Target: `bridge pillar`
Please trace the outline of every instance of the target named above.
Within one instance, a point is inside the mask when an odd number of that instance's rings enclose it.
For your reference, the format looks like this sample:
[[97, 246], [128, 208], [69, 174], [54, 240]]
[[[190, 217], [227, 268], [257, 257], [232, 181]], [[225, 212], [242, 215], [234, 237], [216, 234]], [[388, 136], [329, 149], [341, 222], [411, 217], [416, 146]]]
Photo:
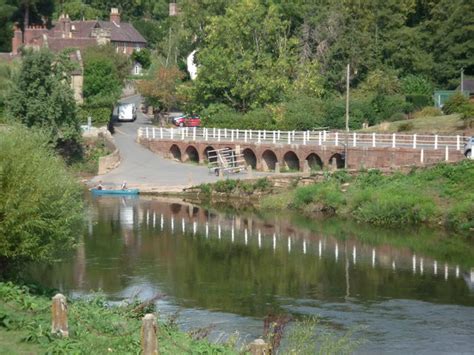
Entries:
[[273, 172], [277, 173], [280, 173], [280, 164], [281, 163], [277, 162], [275, 164], [275, 171]]

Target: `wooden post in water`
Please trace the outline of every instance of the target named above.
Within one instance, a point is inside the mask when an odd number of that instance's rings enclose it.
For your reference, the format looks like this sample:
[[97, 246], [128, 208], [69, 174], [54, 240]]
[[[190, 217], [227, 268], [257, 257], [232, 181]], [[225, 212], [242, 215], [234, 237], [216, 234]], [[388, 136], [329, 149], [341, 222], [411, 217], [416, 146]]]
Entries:
[[64, 295], [57, 293], [52, 299], [52, 324], [51, 333], [56, 334], [62, 337], [68, 337], [68, 328], [67, 311], [67, 307], [66, 298]]
[[261, 339], [257, 339], [250, 343], [250, 351], [251, 355], [268, 355], [271, 353], [269, 344], [265, 343], [265, 341]]
[[157, 355], [158, 351], [157, 332], [156, 319], [155, 315], [149, 313], [144, 316], [142, 320], [141, 336], [142, 354], [145, 355]]

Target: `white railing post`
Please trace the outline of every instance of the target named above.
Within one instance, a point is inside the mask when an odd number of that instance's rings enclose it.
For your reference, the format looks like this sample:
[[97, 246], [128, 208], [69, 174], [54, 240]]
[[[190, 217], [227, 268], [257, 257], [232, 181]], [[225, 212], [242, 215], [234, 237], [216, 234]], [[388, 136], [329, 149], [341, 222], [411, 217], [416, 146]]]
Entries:
[[445, 147], [445, 161], [449, 161], [449, 147], [447, 144]]
[[221, 140], [221, 130], [220, 127], [217, 131], [217, 139], [219, 143]]
[[460, 137], [458, 134], [456, 137], [456, 150], [458, 150], [459, 152], [460, 148]]
[[320, 130], [318, 133], [318, 145], [321, 146], [322, 142], [322, 133]]
[[160, 127], [160, 139], [163, 139], [163, 129], [164, 128]]
[[292, 132], [288, 131], [288, 135], [287, 140], [288, 140], [288, 144], [291, 144], [291, 133]]
[[292, 140], [295, 141], [296, 130], [295, 132], [295, 129], [292, 133]]
[[415, 133], [413, 136], [413, 149], [416, 149], [417, 142], [416, 140], [417, 136]]
[[196, 127], [193, 127], [193, 138], [192, 136], [193, 141], [196, 141], [196, 131], [197, 131]]
[[308, 129], [307, 134], [307, 140], [309, 143], [310, 139], [310, 132]]
[[423, 165], [424, 161], [424, 149], [421, 149], [420, 154], [420, 161]]
[[225, 128], [224, 131], [224, 138], [227, 139], [227, 128]]
[[215, 140], [216, 136], [216, 129], [217, 128], [213, 127], [213, 137]]
[[375, 131], [372, 135], [372, 147], [376, 147], [376, 134]]
[[205, 128], [205, 140], [208, 141], [209, 139], [209, 132], [207, 128]]
[[356, 147], [356, 132], [354, 132], [353, 135], [353, 147]]
[[238, 140], [239, 138], [239, 129], [236, 129], [236, 138], [234, 139]]
[[306, 133], [307, 132], [303, 131], [303, 145], [306, 145]]
[[247, 130], [245, 130], [244, 133], [244, 142], [247, 142], [248, 134]]
[[234, 130], [231, 130], [231, 142], [235, 141], [234, 140]]
[[257, 143], [260, 144], [261, 142], [261, 132], [262, 131], [258, 130], [257, 135]]
[[394, 132], [392, 135], [392, 148], [395, 148], [396, 146], [396, 135]]
[[281, 133], [279, 129], [277, 132], [277, 141], [281, 141], [280, 140]]
[[170, 130], [170, 139], [173, 140], [174, 133], [174, 129], [172, 127]]
[[263, 139], [265, 142], [266, 138], [266, 130], [263, 130]]
[[327, 138], [327, 133], [325, 129], [323, 132], [323, 141], [326, 142]]
[[146, 136], [146, 138], [149, 139], [149, 130], [147, 126], [145, 130]]
[[185, 137], [187, 138], [189, 135], [189, 127], [186, 127], [185, 130]]
[[272, 141], [274, 145], [276, 142], [276, 131], [273, 131], [273, 134]]
[[434, 140], [434, 149], [437, 150], [438, 148], [438, 135], [435, 135]]
[[155, 127], [153, 127], [152, 130], [152, 137], [154, 141], [155, 138]]
[[339, 146], [338, 145], [339, 141], [338, 143], [339, 137], [339, 132], [336, 132], [335, 135], [335, 146]]
[[181, 139], [184, 140], [185, 138], [185, 129], [182, 128], [181, 131]]

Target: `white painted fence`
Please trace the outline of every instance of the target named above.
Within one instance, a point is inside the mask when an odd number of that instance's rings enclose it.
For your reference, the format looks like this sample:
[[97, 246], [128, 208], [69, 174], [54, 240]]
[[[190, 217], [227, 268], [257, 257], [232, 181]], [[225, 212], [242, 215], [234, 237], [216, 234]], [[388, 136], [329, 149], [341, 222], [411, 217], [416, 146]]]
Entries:
[[[205, 142], [232, 142], [262, 144], [292, 144], [311, 145], [344, 146], [346, 141], [346, 133], [334, 131], [283, 131], [249, 130], [218, 128], [199, 128], [195, 127], [173, 128], [151, 127], [139, 127], [137, 137], [156, 140], [165, 140]], [[469, 137], [459, 136], [406, 134], [394, 133], [393, 134], [349, 132], [347, 138], [348, 147], [381, 147], [427, 149], [451, 149], [460, 150]]]

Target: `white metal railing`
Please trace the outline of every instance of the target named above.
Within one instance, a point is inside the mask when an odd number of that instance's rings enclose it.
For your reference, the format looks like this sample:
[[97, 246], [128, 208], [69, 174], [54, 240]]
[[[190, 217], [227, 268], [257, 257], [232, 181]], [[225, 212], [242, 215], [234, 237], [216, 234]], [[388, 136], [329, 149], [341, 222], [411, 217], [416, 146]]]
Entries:
[[371, 133], [349, 132], [346, 140], [346, 132], [330, 131], [285, 131], [251, 130], [216, 128], [203, 128], [191, 127], [175, 128], [153, 127], [139, 127], [137, 137], [155, 140], [165, 140], [207, 142], [232, 142], [262, 144], [293, 144], [310, 145], [343, 146], [347, 143], [349, 147], [381, 147], [427, 149], [451, 149], [460, 150], [468, 137], [461, 136], [405, 134], [397, 133], [388, 134], [384, 133]]

